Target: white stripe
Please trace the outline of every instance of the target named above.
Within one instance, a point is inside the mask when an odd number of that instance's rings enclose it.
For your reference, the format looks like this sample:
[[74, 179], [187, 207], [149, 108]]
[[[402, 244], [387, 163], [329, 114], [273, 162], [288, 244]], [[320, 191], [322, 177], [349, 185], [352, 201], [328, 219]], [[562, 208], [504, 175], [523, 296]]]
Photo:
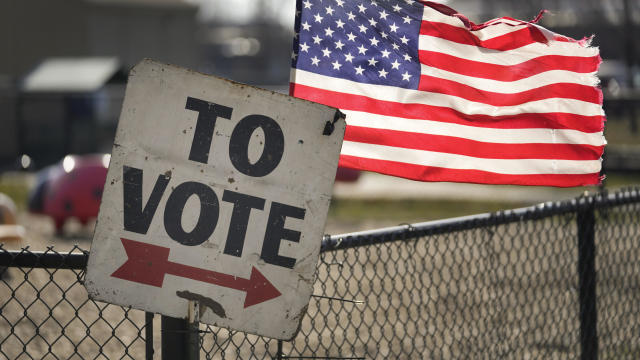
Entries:
[[388, 146], [344, 141], [342, 146], [341, 155], [346, 155], [379, 160], [398, 161], [411, 164], [465, 170], [478, 170], [503, 174], [518, 175], [543, 174], [590, 174], [599, 172], [601, 167], [601, 160], [561, 160], [529, 159], [525, 161], [518, 159], [484, 159], [461, 155], [428, 151], [400, 148]]
[[483, 41], [500, 36], [519, 30], [528, 26], [529, 25], [516, 21], [502, 18], [494, 19], [488, 22], [486, 27], [478, 30], [469, 30], [462, 21], [457, 17], [444, 14], [428, 6], [425, 6], [423, 14], [423, 21], [438, 22], [454, 26], [468, 30], [474, 35]]
[[421, 74], [453, 81], [485, 91], [507, 94], [517, 93], [556, 83], [569, 83], [590, 86], [597, 86], [599, 81], [595, 73], [578, 73], [562, 70], [554, 70], [534, 75], [530, 77], [514, 81], [502, 81], [480, 78], [459, 74], [436, 68], [422, 64], [421, 69]]
[[584, 47], [577, 43], [553, 41], [548, 44], [538, 43], [532, 43], [516, 49], [505, 51], [495, 50], [483, 48], [472, 45], [462, 44], [432, 36], [424, 35], [419, 35], [419, 50], [433, 51], [446, 54], [468, 60], [478, 62], [509, 66], [514, 65], [542, 56], [553, 55], [583, 57], [592, 57], [598, 55], [598, 49], [593, 47]]
[[452, 108], [467, 115], [480, 114], [494, 116], [506, 116], [524, 113], [545, 113], [554, 112], [571, 113], [586, 116], [597, 116], [605, 114], [600, 105], [572, 99], [553, 98], [530, 102], [515, 106], [495, 106], [474, 102], [450, 95], [405, 89], [392, 86], [365, 84], [343, 79], [335, 78], [293, 68], [291, 77], [291, 81], [299, 84], [334, 91], [373, 98], [378, 100], [409, 104], [420, 104]]
[[429, 120], [407, 119], [356, 111], [342, 110], [347, 115], [346, 119], [347, 125], [372, 128], [444, 136], [449, 136], [490, 143], [518, 144], [522, 143], [567, 144], [583, 144], [595, 146], [601, 146], [606, 143], [601, 132], [595, 133], [584, 133], [576, 130], [556, 129], [507, 129], [485, 128], [462, 125]]
[[466, 28], [462, 20], [454, 16], [447, 15], [440, 12], [439, 11], [428, 6], [425, 6], [423, 12], [422, 20], [425, 21], [438, 22], [443, 23], [462, 28]]

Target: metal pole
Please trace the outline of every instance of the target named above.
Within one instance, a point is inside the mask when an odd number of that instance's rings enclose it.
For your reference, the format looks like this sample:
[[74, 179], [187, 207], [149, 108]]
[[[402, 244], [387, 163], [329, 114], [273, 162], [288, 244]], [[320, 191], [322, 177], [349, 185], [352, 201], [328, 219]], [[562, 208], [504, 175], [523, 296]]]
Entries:
[[[18, 91], [15, 106], [15, 116], [16, 134], [17, 148], [18, 152], [17, 157], [27, 153], [26, 137], [25, 132], [26, 124], [24, 123], [23, 114], [24, 116], [23, 107], [25, 102], [24, 97], [22, 91]], [[29, 155], [33, 158], [33, 154]]]
[[153, 339], [153, 323], [154, 313], [149, 312], [145, 312], [145, 358], [148, 360], [152, 360], [154, 352]]
[[581, 360], [598, 360], [598, 352], [597, 319], [596, 294], [596, 282], [595, 259], [596, 252], [595, 243], [595, 207], [593, 203], [589, 203], [589, 205], [579, 210], [577, 216], [578, 238], [578, 265], [579, 287], [580, 315], [580, 328]]
[[180, 318], [175, 318], [162, 315], [161, 320], [161, 339], [162, 360], [184, 359], [187, 352], [187, 337], [188, 325], [187, 320]]
[[[632, 18], [632, 13], [629, 0], [623, 0], [623, 11], [624, 21], [623, 25], [625, 42], [625, 50], [627, 70], [627, 77], [629, 89], [633, 90], [635, 88], [634, 77], [634, 72], [636, 60], [635, 45], [636, 37], [635, 35], [634, 22]], [[635, 135], [638, 131], [638, 126], [636, 116], [636, 106], [638, 101], [635, 97], [635, 92], [631, 91], [632, 97], [627, 99], [628, 103], [630, 127], [631, 132]]]
[[199, 339], [199, 305], [198, 301], [191, 300], [189, 301], [187, 343], [188, 345], [188, 360], [199, 360]]
[[282, 347], [283, 343], [282, 340], [278, 340], [277, 347], [277, 352], [276, 359], [278, 360], [282, 360], [283, 358], [283, 354]]

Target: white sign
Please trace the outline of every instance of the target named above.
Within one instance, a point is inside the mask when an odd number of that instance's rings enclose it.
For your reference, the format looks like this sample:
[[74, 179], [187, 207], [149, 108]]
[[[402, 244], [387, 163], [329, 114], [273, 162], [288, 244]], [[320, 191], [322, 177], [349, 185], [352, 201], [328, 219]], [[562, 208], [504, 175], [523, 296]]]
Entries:
[[85, 284], [91, 298], [175, 317], [187, 317], [190, 300], [199, 303], [201, 322], [279, 339], [295, 337], [311, 295], [319, 252], [345, 127], [343, 115], [332, 108], [145, 59], [131, 71], [115, 141], [89, 260]]

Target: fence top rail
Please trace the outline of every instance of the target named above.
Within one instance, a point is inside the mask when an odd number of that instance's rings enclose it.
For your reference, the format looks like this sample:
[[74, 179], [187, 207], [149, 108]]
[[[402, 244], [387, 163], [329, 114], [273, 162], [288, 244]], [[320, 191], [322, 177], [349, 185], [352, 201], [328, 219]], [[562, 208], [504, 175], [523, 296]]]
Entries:
[[86, 269], [89, 252], [80, 248], [76, 245], [69, 252], [58, 252], [54, 250], [53, 246], [48, 247], [46, 251], [32, 251], [27, 247], [17, 251], [5, 250], [0, 243], [0, 266], [4, 266], [30, 268], [69, 269], [76, 270], [82, 270]]
[[605, 191], [598, 193], [590, 194], [586, 193], [573, 199], [563, 201], [547, 202], [532, 206], [495, 212], [411, 224], [407, 224], [378, 229], [335, 235], [325, 235], [321, 247], [321, 252], [337, 250], [392, 241], [416, 238], [420, 237], [506, 224], [526, 220], [540, 219], [557, 215], [576, 212], [590, 208], [607, 208], [624, 204], [640, 202], [640, 186], [631, 188], [622, 189], [610, 194]]
[[[606, 208], [626, 204], [640, 202], [640, 187], [622, 189], [610, 194], [602, 193], [581, 196], [570, 200], [553, 202], [547, 202], [528, 207], [502, 211], [432, 221], [336, 235], [326, 235], [321, 244], [321, 252], [331, 251], [407, 239], [414, 239], [420, 237], [505, 224], [519, 221], [540, 219], [556, 215], [570, 213], [591, 208]], [[0, 243], [0, 266], [84, 270], [87, 265], [89, 252], [76, 246], [68, 252], [58, 252], [49, 246], [46, 251], [32, 251], [27, 247], [21, 250], [5, 250]]]

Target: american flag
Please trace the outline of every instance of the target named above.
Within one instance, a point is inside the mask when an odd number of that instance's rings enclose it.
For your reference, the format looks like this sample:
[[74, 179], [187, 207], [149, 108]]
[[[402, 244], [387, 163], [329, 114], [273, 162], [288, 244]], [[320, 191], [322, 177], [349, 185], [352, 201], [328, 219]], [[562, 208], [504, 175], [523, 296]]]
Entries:
[[601, 158], [605, 143], [603, 132], [605, 118], [596, 72], [601, 61], [597, 48], [591, 47], [588, 40], [575, 40], [555, 34], [534, 23], [507, 18], [496, 19], [482, 24], [474, 24], [451, 8], [430, 1], [396, 0], [297, 0], [297, 6], [290, 89], [290, 95], [339, 108], [346, 114], [347, 126], [339, 166], [371, 171], [417, 180], [529, 185], [576, 186], [600, 183]]

